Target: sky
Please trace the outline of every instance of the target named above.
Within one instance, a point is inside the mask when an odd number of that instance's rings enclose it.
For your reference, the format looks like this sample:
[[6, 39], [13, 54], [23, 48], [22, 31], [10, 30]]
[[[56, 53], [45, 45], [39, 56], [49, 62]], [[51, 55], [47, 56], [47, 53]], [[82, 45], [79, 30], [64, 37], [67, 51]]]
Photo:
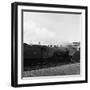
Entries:
[[79, 14], [69, 14], [53, 13], [48, 13], [32, 12], [24, 12], [23, 15], [23, 42], [29, 44], [38, 44], [39, 41], [42, 44], [47, 44], [51, 45], [50, 44], [54, 45], [59, 44], [62, 42], [69, 42], [80, 41], [81, 39], [81, 15]]

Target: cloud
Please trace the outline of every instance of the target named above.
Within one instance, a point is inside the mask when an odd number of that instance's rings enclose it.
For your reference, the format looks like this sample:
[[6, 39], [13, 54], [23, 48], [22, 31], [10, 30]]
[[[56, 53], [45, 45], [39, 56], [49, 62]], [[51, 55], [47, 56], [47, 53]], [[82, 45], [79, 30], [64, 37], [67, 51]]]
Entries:
[[31, 43], [36, 44], [39, 42], [41, 42], [43, 44], [48, 44], [51, 40], [55, 38], [56, 35], [55, 32], [49, 30], [45, 27], [40, 27], [36, 25], [36, 23], [30, 20], [26, 21], [28, 22], [24, 22], [24, 43], [29, 43], [27, 44]]

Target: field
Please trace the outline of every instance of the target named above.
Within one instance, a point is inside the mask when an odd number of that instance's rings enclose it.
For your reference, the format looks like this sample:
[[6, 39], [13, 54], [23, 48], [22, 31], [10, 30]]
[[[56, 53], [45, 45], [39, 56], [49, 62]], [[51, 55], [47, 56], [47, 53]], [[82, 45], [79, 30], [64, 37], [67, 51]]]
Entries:
[[51, 67], [40, 69], [28, 71], [24, 71], [23, 74], [24, 77], [31, 77], [44, 76], [51, 76], [60, 75], [58, 76], [63, 75], [79, 75], [80, 73], [80, 63], [73, 63], [75, 64], [70, 64], [57, 66]]

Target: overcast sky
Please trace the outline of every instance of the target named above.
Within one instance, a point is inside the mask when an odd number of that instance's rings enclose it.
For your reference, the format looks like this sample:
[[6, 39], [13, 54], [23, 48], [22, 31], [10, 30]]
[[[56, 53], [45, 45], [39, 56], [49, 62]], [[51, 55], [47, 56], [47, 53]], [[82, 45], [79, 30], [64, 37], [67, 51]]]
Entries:
[[23, 28], [24, 43], [26, 43], [30, 44], [30, 43], [34, 44], [38, 44], [38, 42], [41, 42], [41, 44], [59, 44], [61, 42], [67, 42], [80, 41], [81, 39], [81, 15], [79, 14], [63, 14], [57, 13], [59, 14], [55, 13], [48, 13], [32, 12], [24, 12], [23, 17], [23, 21], [24, 19], [23, 23], [24, 27]]

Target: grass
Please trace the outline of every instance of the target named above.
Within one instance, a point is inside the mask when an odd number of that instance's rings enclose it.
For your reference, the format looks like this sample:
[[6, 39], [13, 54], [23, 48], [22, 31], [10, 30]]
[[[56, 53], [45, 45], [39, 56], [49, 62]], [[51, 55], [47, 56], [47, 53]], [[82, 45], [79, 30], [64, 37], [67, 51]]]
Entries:
[[53, 76], [60, 75], [58, 76], [63, 75], [79, 75], [80, 73], [80, 63], [76, 63], [70, 64], [70, 63], [65, 65], [61, 65], [50, 67], [40, 69], [28, 71], [24, 71], [23, 73], [23, 77], [31, 77], [44, 76]]

